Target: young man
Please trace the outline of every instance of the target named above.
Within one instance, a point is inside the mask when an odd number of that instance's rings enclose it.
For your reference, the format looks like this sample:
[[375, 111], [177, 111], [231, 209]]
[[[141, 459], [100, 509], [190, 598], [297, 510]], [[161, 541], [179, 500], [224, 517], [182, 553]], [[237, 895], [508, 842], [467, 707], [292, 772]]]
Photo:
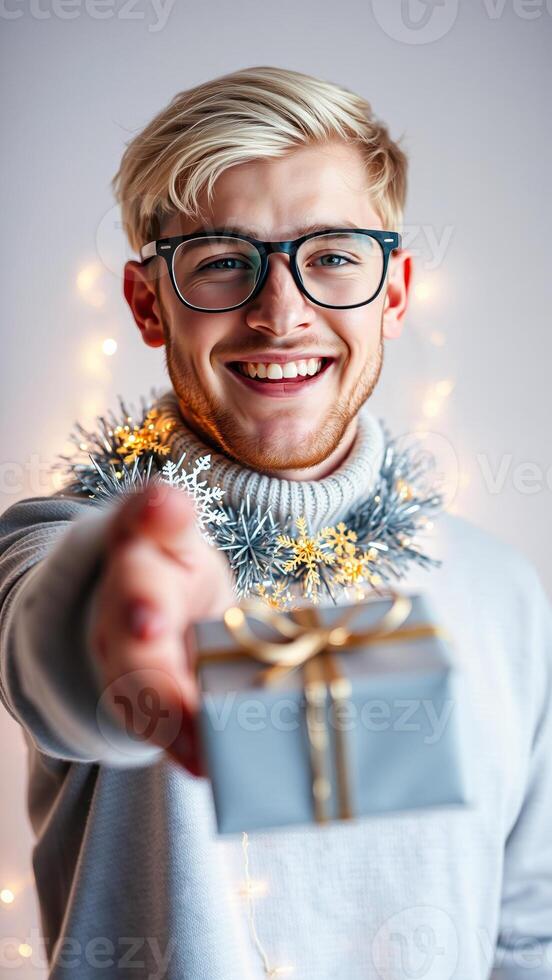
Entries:
[[[235, 599], [227, 559], [199, 535], [187, 495], [149, 487], [101, 509], [87, 496], [66, 493], [20, 501], [1, 518], [0, 565], [2, 700], [22, 726], [30, 753], [29, 813], [36, 836], [34, 865], [51, 978], [118, 976], [134, 966], [137, 976], [175, 980], [239, 980], [288, 974], [304, 980], [405, 978], [552, 978], [552, 718], [550, 713], [552, 638], [550, 608], [536, 572], [524, 555], [459, 518], [443, 513], [437, 518], [430, 551], [443, 562], [439, 568], [410, 568], [402, 586], [427, 592], [454, 641], [473, 708], [473, 806], [417, 811], [254, 835], [250, 843], [252, 874], [268, 885], [252, 912], [242, 894], [244, 859], [241, 839], [215, 836], [212, 798], [196, 743], [197, 690], [187, 657], [187, 628], [196, 619], [219, 616]], [[383, 466], [384, 437], [381, 425], [366, 406], [381, 371], [384, 341], [401, 336], [413, 262], [394, 237], [405, 204], [406, 158], [364, 100], [346, 90], [299, 73], [266, 67], [245, 69], [179, 94], [127, 147], [115, 184], [129, 241], [142, 258], [126, 264], [124, 293], [145, 344], [164, 347], [172, 387], [156, 403], [161, 420], [168, 420], [170, 457], [211, 455], [210, 479], [236, 509], [246, 496], [270, 510], [276, 521], [305, 514], [312, 532], [339, 521], [368, 496]], [[145, 687], [165, 708], [148, 741], [131, 738], [122, 706], [138, 707]]]

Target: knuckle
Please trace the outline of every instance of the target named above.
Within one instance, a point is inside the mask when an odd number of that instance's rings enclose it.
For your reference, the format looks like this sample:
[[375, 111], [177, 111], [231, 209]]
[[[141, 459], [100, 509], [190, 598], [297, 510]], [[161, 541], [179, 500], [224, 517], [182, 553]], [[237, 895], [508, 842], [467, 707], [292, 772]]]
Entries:
[[151, 546], [148, 543], [141, 540], [127, 540], [120, 545], [113, 553], [110, 558], [109, 569], [112, 576], [122, 579], [127, 579], [132, 577], [136, 572], [146, 561], [150, 562], [153, 558]]

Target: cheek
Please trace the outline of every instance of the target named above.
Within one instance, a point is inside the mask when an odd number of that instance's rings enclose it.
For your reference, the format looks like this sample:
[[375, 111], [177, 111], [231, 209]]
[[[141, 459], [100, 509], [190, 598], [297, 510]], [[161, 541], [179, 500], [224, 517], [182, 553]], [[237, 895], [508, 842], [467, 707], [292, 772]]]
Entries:
[[210, 318], [198, 314], [187, 317], [174, 324], [172, 330], [172, 350], [174, 358], [186, 369], [190, 370], [199, 375], [203, 378], [211, 372], [211, 361], [213, 349], [220, 340], [220, 332]]
[[333, 327], [334, 333], [339, 337], [344, 350], [345, 368], [351, 366], [353, 370], [359, 371], [370, 356], [376, 352], [379, 341], [381, 329], [381, 307], [375, 308], [375, 303], [345, 312], [339, 320], [334, 322]]

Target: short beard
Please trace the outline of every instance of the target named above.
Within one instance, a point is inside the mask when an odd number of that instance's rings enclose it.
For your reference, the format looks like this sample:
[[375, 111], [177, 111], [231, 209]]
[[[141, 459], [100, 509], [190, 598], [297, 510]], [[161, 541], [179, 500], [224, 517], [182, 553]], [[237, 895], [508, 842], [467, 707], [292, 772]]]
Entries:
[[301, 445], [291, 446], [285, 438], [282, 445], [267, 446], [260, 437], [245, 435], [232, 412], [226, 410], [224, 406], [209, 398], [208, 394], [198, 385], [195, 373], [176, 362], [173, 353], [170, 328], [165, 327], [166, 348], [165, 353], [167, 369], [185, 424], [215, 451], [223, 453], [244, 467], [269, 475], [282, 470], [307, 469], [318, 465], [335, 452], [350, 424], [362, 406], [370, 397], [379, 379], [382, 368], [384, 348], [380, 325], [380, 334], [377, 351], [367, 362], [352, 391], [333, 405], [320, 425]]

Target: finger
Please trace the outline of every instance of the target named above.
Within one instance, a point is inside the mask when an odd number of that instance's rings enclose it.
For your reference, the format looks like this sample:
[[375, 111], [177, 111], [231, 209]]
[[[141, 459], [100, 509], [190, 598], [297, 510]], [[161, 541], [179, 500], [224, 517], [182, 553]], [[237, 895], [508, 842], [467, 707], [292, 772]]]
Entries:
[[169, 623], [170, 617], [147, 599], [118, 603], [101, 625], [98, 632], [102, 639], [101, 661], [104, 684], [101, 698], [116, 715], [134, 740], [149, 740], [162, 747], [195, 775], [202, 775], [196, 720], [199, 706], [199, 691], [196, 678], [186, 660], [183, 635]]
[[120, 671], [136, 671], [148, 667], [165, 669], [171, 673], [180, 693], [190, 711], [197, 710], [199, 699], [197, 683], [188, 663], [184, 632], [189, 618], [185, 604], [172, 587], [163, 591], [164, 577], [162, 573], [156, 576], [155, 585], [149, 584], [147, 594], [136, 586], [125, 586], [130, 592], [114, 601], [109, 621], [107, 648], [107, 659], [112, 654], [114, 667]]
[[203, 540], [197, 527], [194, 503], [190, 495], [184, 491], [169, 486], [162, 481], [154, 481], [141, 490], [130, 493], [115, 516], [108, 538], [108, 544], [113, 547], [136, 536], [143, 536], [155, 542], [160, 549], [183, 564], [192, 564], [197, 555], [203, 553], [207, 545]]
[[[94, 641], [103, 636], [103, 659], [106, 669], [111, 669], [113, 674], [120, 669], [136, 669], [142, 666], [144, 654], [168, 657], [173, 669], [184, 673], [187, 669], [183, 632], [189, 620], [188, 605], [189, 575], [166, 560], [151, 542], [138, 538], [121, 545], [110, 558], [96, 592], [95, 607], [95, 622], [92, 634]], [[192, 704], [193, 690], [189, 698]]]
[[166, 747], [166, 751], [170, 757], [183, 766], [193, 775], [200, 777], [208, 776], [204, 756], [198, 716], [183, 718], [180, 730], [172, 744]]

